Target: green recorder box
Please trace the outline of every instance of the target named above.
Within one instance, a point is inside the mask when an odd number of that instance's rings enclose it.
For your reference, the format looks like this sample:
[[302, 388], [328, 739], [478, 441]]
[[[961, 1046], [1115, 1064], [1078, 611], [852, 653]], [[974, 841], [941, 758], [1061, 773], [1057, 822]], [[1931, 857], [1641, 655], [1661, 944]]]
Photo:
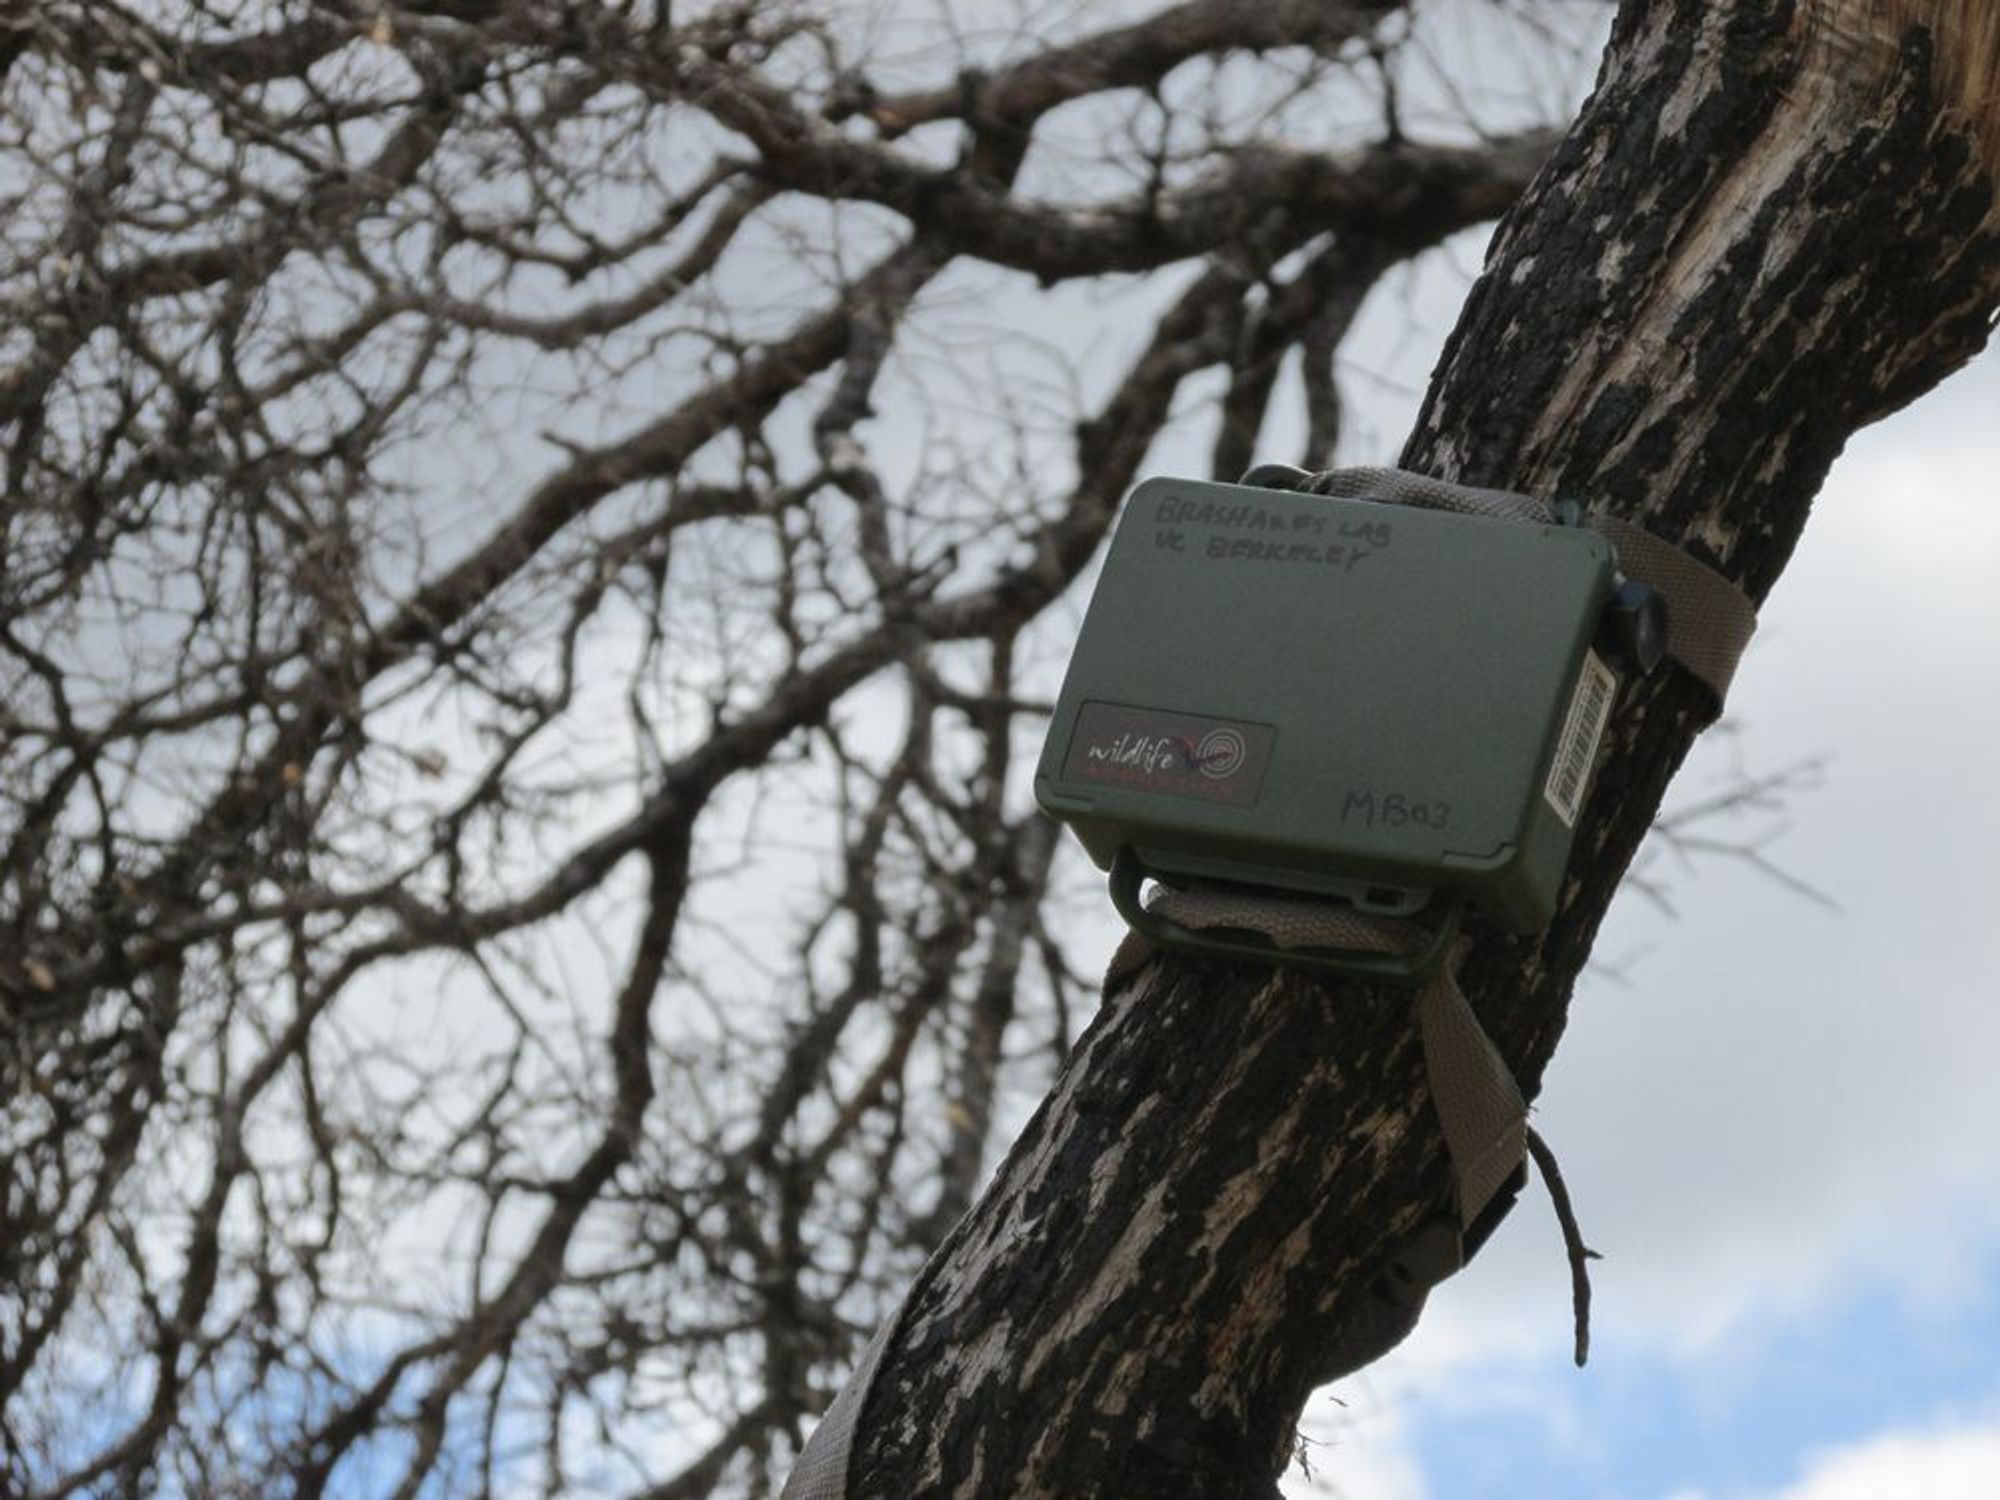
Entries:
[[1071, 826], [1101, 868], [1124, 858], [1155, 879], [1218, 881], [1341, 897], [1367, 911], [1413, 914], [1437, 897], [1460, 898], [1501, 928], [1533, 931], [1550, 917], [1617, 678], [1592, 646], [1617, 579], [1613, 546], [1590, 530], [1237, 485], [1157, 478], [1141, 484], [1124, 506], [1060, 694], [1034, 785], [1042, 808]]

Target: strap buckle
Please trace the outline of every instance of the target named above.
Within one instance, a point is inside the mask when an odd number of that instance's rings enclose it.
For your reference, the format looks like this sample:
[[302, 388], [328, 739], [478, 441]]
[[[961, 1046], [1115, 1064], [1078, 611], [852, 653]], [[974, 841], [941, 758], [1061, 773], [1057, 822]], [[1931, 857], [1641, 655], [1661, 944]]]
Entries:
[[[1222, 958], [1304, 968], [1365, 980], [1420, 985], [1441, 966], [1458, 935], [1465, 906], [1463, 897], [1443, 902], [1439, 924], [1432, 928], [1405, 919], [1381, 918], [1383, 922], [1395, 921], [1420, 936], [1416, 944], [1405, 952], [1363, 949], [1281, 945], [1255, 929], [1244, 927], [1194, 928], [1146, 907], [1140, 897], [1145, 879], [1165, 880], [1147, 869], [1132, 846], [1123, 845], [1115, 856], [1108, 882], [1114, 905], [1129, 926], [1143, 937], [1161, 946]], [[1300, 893], [1300, 900], [1329, 900]]]

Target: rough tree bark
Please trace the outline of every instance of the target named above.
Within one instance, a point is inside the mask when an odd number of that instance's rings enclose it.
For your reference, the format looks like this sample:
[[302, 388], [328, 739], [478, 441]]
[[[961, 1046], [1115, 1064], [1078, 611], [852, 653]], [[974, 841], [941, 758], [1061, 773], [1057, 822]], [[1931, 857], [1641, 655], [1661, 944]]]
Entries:
[[[1402, 458], [1405, 466], [1462, 482], [1585, 498], [1679, 540], [1762, 600], [1787, 562], [1824, 474], [1850, 434], [1926, 390], [1984, 346], [2000, 303], [2000, 213], [1995, 209], [1994, 20], [1977, 1], [1886, 6], [1847, 0], [1625, 0], [1594, 95], [1564, 145], [1499, 233]], [[1271, 1496], [1291, 1451], [1296, 1420], [1340, 1336], [1377, 1309], [1386, 1256], [1450, 1206], [1450, 1177], [1426, 1091], [1408, 994], [1169, 956], [1108, 1002], [988, 1190], [919, 1279], [860, 1422], [852, 1490], [857, 1494]], [[1707, 710], [1701, 688], [1678, 669], [1656, 674], [1621, 702], [1556, 921], [1537, 939], [1478, 941], [1462, 974], [1467, 992], [1532, 1098], [1563, 1028], [1569, 993], [1611, 896]]]

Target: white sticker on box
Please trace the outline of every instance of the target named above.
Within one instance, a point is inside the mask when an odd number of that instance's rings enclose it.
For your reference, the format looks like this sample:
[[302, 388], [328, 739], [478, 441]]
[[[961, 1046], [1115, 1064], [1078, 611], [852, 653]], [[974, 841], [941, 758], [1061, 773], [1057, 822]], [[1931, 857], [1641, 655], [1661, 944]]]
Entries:
[[1587, 652], [1570, 701], [1544, 791], [1546, 799], [1567, 827], [1574, 827], [1615, 697], [1618, 679], [1613, 671], [1593, 652]]

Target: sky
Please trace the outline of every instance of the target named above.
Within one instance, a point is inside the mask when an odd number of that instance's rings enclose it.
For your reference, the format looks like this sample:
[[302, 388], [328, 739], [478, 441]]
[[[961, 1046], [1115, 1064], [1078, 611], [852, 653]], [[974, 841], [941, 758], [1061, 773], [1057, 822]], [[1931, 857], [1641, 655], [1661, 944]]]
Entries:
[[[1709, 797], [1739, 776], [1800, 772], [1779, 806], [1697, 831], [1755, 847], [1805, 894], [1741, 857], [1652, 858], [1672, 910], [1629, 888], [1607, 922], [1535, 1115], [1560, 1157], [1587, 1240], [1600, 1251], [1590, 1366], [1571, 1365], [1568, 1272], [1547, 1197], [1533, 1186], [1474, 1265], [1439, 1290], [1417, 1333], [1389, 1359], [1313, 1400], [1313, 1478], [1294, 1472], [1286, 1494], [1360, 1500], [1906, 1500], [1992, 1500], [2000, 1495], [2000, 988], [1982, 941], [1994, 921], [2000, 794], [1990, 773], [2000, 732], [2000, 505], [2000, 354], [1991, 351], [1916, 405], [1856, 437], [1828, 480], [1731, 695], [1729, 722], [1704, 737], [1669, 797], [1668, 810]], [[1382, 393], [1419, 379], [1455, 305], [1450, 273], [1432, 268], [1356, 340], [1354, 370], [1390, 377], [1345, 382], [1386, 435], [1403, 420]]]
[[[1472, 1267], [1440, 1288], [1411, 1341], [1369, 1371], [1314, 1398], [1307, 1414], [1312, 1470], [1288, 1476], [1287, 1496], [1382, 1500], [2000, 1500], [2000, 1005], [1984, 938], [1999, 890], [1988, 852], [2000, 847], [2000, 791], [1988, 772], [2000, 734], [2000, 613], [1990, 581], [2000, 568], [2000, 353], [1990, 354], [1914, 407], [1858, 437], [1831, 477], [1732, 693], [1730, 724], [1706, 738], [1676, 784], [1675, 803], [1697, 803], [1740, 776], [1809, 767], [1777, 808], [1698, 833], [1751, 841], [1813, 895], [1727, 854], [1653, 861], [1673, 913], [1635, 889], [1613, 910], [1537, 1107], [1537, 1124], [1561, 1158], [1587, 1238], [1598, 1248], [1593, 1360], [1571, 1367], [1568, 1272], [1547, 1198], [1533, 1185]], [[1482, 252], [1478, 233], [1388, 281], [1340, 357], [1349, 463], [1391, 459]], [[1201, 441], [1156, 453], [1153, 472], [1199, 472]], [[1457, 74], [1481, 46], [1445, 35], [1439, 71]], [[1295, 457], [1297, 434], [1270, 431], [1265, 456]], [[1101, 364], [1114, 373], [1130, 351], [1106, 344]]]

